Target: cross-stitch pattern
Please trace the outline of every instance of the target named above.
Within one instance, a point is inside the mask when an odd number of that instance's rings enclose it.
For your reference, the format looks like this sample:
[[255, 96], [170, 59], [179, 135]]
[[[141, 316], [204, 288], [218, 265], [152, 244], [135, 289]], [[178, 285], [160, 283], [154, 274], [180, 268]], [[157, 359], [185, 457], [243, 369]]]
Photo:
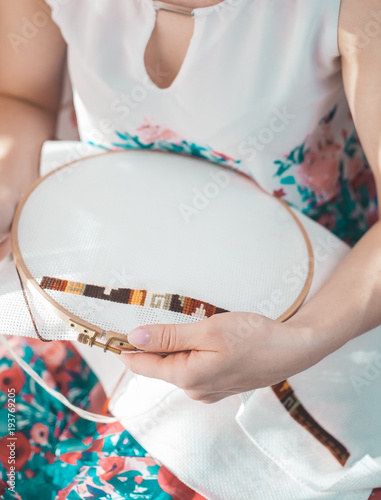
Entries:
[[163, 309], [184, 314], [202, 319], [210, 317], [216, 314], [223, 313], [228, 311], [222, 308], [188, 297], [176, 294], [158, 293], [145, 290], [137, 290], [126, 288], [117, 288], [109, 289], [100, 286], [85, 284], [49, 277], [43, 277], [40, 286], [44, 289], [59, 291], [119, 303]]
[[347, 449], [316, 422], [309, 413], [305, 410], [300, 401], [296, 396], [288, 381], [285, 381], [271, 387], [272, 389], [284, 407], [293, 419], [301, 425], [317, 439], [322, 444], [327, 447], [334, 457], [338, 460], [341, 465], [345, 465], [350, 455]]
[[[205, 302], [176, 294], [158, 293], [145, 290], [137, 290], [126, 288], [111, 289], [104, 287], [74, 282], [51, 277], [43, 277], [40, 286], [45, 289], [77, 294], [108, 301], [164, 309], [204, 319], [208, 318], [216, 314], [228, 311]], [[349, 451], [327, 431], [321, 427], [302, 405], [287, 380], [272, 386], [272, 390], [292, 418], [324, 446], [326, 447], [341, 465], [345, 465], [350, 455]]]

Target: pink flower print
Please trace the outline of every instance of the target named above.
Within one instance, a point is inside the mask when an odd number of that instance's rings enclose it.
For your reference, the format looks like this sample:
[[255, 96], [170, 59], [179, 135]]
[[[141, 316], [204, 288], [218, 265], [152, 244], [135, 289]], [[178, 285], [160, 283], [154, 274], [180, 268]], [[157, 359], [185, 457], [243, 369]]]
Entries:
[[212, 154], [217, 157], [225, 161], [229, 162], [236, 163], [237, 160], [223, 153], [213, 150], [212, 149]]
[[53, 371], [60, 366], [65, 359], [67, 353], [66, 349], [65, 342], [61, 341], [55, 341], [47, 343], [43, 343], [38, 339], [31, 339], [33, 338], [27, 340], [29, 345], [32, 347], [33, 351], [43, 359], [47, 366], [48, 370]]
[[35, 472], [30, 469], [26, 469], [28, 470], [25, 470], [25, 474], [26, 478], [28, 478], [29, 479], [34, 477], [35, 476]]
[[97, 432], [99, 435], [99, 437], [105, 437], [114, 434], [119, 434], [123, 432], [124, 431], [124, 427], [122, 426], [120, 422], [109, 423], [111, 424], [101, 423], [97, 423]]
[[281, 188], [279, 189], [273, 190], [273, 195], [276, 197], [282, 198], [282, 197], [286, 196], [286, 193], [283, 188]]
[[319, 143], [318, 150], [311, 150], [306, 153], [303, 161], [300, 165], [297, 172], [298, 181], [302, 186], [311, 188], [320, 201], [326, 201], [333, 198], [338, 192], [339, 188], [338, 184], [339, 176], [339, 160], [338, 153], [341, 149], [340, 145], [327, 140], [325, 144]]
[[80, 373], [82, 368], [82, 358], [76, 349], [71, 346], [70, 349], [72, 355], [71, 357], [66, 359], [65, 363], [65, 367], [69, 372]]
[[376, 190], [376, 186], [374, 176], [371, 170], [369, 168], [359, 174], [356, 178], [352, 180], [351, 185], [355, 191], [359, 190], [362, 186], [366, 186], [366, 188], [369, 194], [370, 199], [375, 199], [377, 194]]
[[374, 208], [366, 214], [366, 219], [368, 227], [370, 227], [379, 220], [379, 213], [377, 209], [375, 208]]
[[36, 443], [40, 445], [44, 445], [48, 442], [49, 432], [49, 428], [45, 425], [41, 423], [37, 423], [32, 426], [30, 433], [32, 440]]
[[83, 482], [81, 483], [79, 483], [77, 487], [77, 493], [81, 495], [86, 495], [84, 494], [88, 493], [88, 485]]
[[89, 410], [95, 413], [102, 413], [105, 406], [107, 400], [107, 396], [100, 382], [97, 382], [90, 392], [89, 395], [90, 400], [89, 405]]
[[49, 387], [54, 389], [56, 386], [54, 379], [51, 373], [47, 371], [45, 371], [42, 376], [42, 377], [44, 381]]
[[[96, 439], [92, 444], [90, 448], [86, 451], [91, 452], [101, 452], [103, 448], [104, 444], [104, 439]], [[85, 442], [85, 440], [82, 441]]]
[[107, 457], [99, 460], [99, 465], [103, 472], [103, 473], [99, 475], [99, 478], [104, 481], [108, 481], [121, 472], [125, 469], [125, 457]]
[[176, 144], [181, 144], [185, 139], [180, 135], [174, 131], [164, 124], [160, 125], [154, 123], [152, 119], [145, 118], [142, 125], [135, 130], [138, 136], [140, 141], [144, 144], [150, 144], [161, 141], [164, 141]]
[[60, 456], [60, 460], [71, 465], [78, 465], [78, 460], [82, 459], [82, 453], [80, 452], [69, 452], [65, 453]]
[[361, 171], [364, 167], [364, 160], [359, 157], [355, 157], [350, 159], [347, 163], [346, 167], [347, 171], [347, 176], [349, 180], [353, 180]]
[[326, 228], [331, 231], [334, 229], [335, 225], [336, 224], [334, 215], [328, 214], [322, 214], [317, 221], [320, 224]]
[[33, 402], [35, 398], [33, 394], [22, 394], [21, 396], [22, 400], [29, 404], [33, 403]]
[[55, 455], [52, 454], [51, 451], [48, 451], [45, 455], [45, 459], [47, 460], [49, 464], [53, 464], [54, 463], [56, 458]]
[[25, 376], [23, 371], [15, 362], [11, 367], [4, 370], [0, 372], [0, 391], [6, 394], [8, 393], [8, 390], [14, 390], [16, 394], [20, 393], [24, 385], [25, 381]]

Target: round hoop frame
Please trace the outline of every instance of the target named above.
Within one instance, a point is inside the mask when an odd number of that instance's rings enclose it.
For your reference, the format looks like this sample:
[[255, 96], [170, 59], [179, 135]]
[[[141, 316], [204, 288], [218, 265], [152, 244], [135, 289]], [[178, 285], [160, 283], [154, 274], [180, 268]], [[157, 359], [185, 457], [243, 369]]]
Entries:
[[[139, 150], [119, 150], [83, 157], [67, 163], [50, 172], [36, 181], [21, 199], [17, 207], [13, 222], [11, 238], [13, 256], [20, 279], [20, 282], [32, 321], [35, 327], [37, 335], [39, 335], [31, 309], [24, 288], [24, 283], [31, 293], [36, 293], [46, 301], [48, 306], [52, 308], [53, 312], [78, 333], [78, 341], [87, 345], [101, 347], [105, 351], [109, 350], [117, 354], [127, 351], [137, 351], [136, 347], [128, 343], [126, 335], [111, 331], [107, 332], [71, 313], [54, 301], [33, 277], [29, 271], [22, 257], [18, 241], [18, 230], [21, 214], [28, 198], [36, 188], [52, 175], [68, 167], [87, 160], [113, 154], [141, 152]], [[247, 178], [257, 186], [262, 192], [276, 200], [291, 216], [302, 234], [308, 254], [308, 269], [305, 282], [301, 291], [293, 303], [281, 316], [276, 319], [277, 322], [284, 322], [296, 313], [303, 303], [311, 286], [314, 272], [314, 256], [311, 241], [303, 225], [287, 203], [263, 189], [254, 179], [247, 174], [234, 170], [234, 172]], [[155, 150], [145, 151], [166, 154], [177, 154], [182, 157], [186, 156], [210, 164], [208, 160], [178, 153]], [[231, 171], [229, 167], [217, 165], [221, 168]]]

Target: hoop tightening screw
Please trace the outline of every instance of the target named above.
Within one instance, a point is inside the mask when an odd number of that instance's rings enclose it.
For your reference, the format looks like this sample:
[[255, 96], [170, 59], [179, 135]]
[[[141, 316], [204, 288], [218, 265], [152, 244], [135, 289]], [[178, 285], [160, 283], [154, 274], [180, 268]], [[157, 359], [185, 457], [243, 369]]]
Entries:
[[102, 348], [103, 352], [110, 351], [116, 354], [121, 354], [121, 350], [113, 347], [108, 344], [104, 344], [96, 340], [98, 333], [83, 326], [79, 324], [72, 320], [68, 320], [68, 324], [70, 328], [76, 330], [78, 334], [77, 340], [81, 343], [87, 345], [91, 347], [96, 346]]
[[91, 337], [88, 335], [84, 334], [80, 334], [78, 335], [77, 340], [81, 343], [82, 343], [91, 347], [96, 346], [102, 348], [104, 352], [108, 351], [108, 350], [112, 352], [117, 354], [121, 354], [121, 350], [113, 347], [107, 344], [104, 344], [95, 340], [97, 333], [96, 333]]

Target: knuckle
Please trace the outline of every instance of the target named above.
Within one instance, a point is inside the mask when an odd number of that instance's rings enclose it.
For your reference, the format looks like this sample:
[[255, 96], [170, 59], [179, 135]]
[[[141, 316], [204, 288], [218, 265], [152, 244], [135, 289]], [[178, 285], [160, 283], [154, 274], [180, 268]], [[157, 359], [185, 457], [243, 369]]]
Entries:
[[164, 327], [162, 331], [161, 341], [161, 345], [162, 349], [166, 352], [171, 352], [176, 350], [176, 325], [164, 325]]
[[204, 399], [205, 395], [202, 393], [198, 391], [194, 391], [190, 390], [192, 391], [185, 391], [186, 395], [191, 399], [193, 400], [200, 401]]

